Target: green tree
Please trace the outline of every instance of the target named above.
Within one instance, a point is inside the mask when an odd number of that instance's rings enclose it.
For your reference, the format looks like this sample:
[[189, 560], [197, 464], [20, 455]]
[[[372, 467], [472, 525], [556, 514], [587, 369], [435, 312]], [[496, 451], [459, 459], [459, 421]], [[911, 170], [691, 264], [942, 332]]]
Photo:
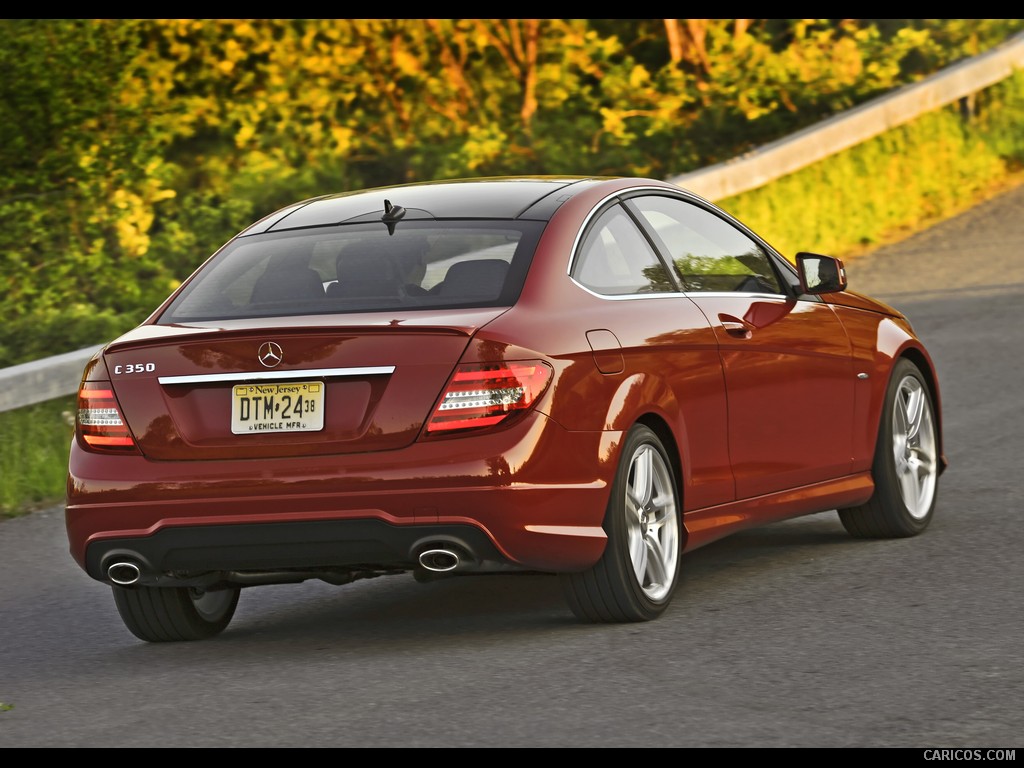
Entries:
[[219, 245], [254, 219], [295, 200], [330, 192], [423, 179], [525, 173], [669, 176], [725, 160], [991, 47], [1024, 27], [1024, 20], [716, 19], [11, 19], [0, 21], [0, 306], [7, 331], [0, 347], [0, 366], [96, 343], [140, 321]]

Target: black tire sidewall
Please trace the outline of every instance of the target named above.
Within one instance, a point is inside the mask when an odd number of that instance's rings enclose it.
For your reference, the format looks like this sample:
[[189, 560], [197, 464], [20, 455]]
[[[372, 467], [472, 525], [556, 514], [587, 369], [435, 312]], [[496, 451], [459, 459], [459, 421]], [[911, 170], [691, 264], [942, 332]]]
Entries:
[[675, 514], [681, 518], [676, 520], [681, 532], [676, 545], [682, 550], [682, 537], [681, 502], [677, 480], [670, 457], [655, 432], [645, 425], [637, 424], [630, 430], [623, 446], [605, 518], [605, 529], [609, 539], [609, 545], [605, 555], [609, 571], [615, 578], [621, 588], [629, 591], [629, 601], [645, 619], [653, 618], [663, 612], [671, 600], [679, 581], [681, 568], [681, 550], [676, 553], [672, 585], [666, 596], [656, 601], [647, 595], [633, 573], [633, 564], [628, 548], [628, 534], [625, 517], [625, 497], [632, 459], [638, 449], [646, 444], [654, 448], [668, 468], [676, 505]]
[[937, 495], [933, 496], [931, 505], [926, 515], [916, 519], [908, 510], [899, 489], [899, 480], [892, 448], [893, 442], [893, 416], [900, 387], [906, 376], [912, 376], [921, 385], [933, 424], [937, 428], [933, 399], [927, 382], [916, 365], [907, 359], [901, 359], [894, 368], [888, 385], [876, 451], [873, 464], [873, 472], [876, 479], [877, 502], [904, 535], [916, 535], [927, 527], [934, 513]]

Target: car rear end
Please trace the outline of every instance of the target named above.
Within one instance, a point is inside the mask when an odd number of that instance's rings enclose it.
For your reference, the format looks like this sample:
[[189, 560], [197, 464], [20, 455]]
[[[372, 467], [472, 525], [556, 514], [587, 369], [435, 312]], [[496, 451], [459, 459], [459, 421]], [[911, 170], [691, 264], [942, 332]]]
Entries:
[[[335, 582], [411, 569], [560, 570], [590, 565], [602, 550], [603, 486], [592, 477], [602, 435], [564, 430], [543, 413], [556, 370], [541, 353], [487, 336], [487, 326], [514, 307], [543, 227], [543, 221], [431, 221], [407, 221], [393, 231], [377, 222], [256, 233], [237, 238], [199, 270], [148, 322], [110, 344], [87, 366], [80, 390], [76, 432], [69, 463], [66, 518], [72, 554], [91, 577], [117, 585], [178, 586], [279, 583], [315, 577]], [[529, 460], [539, 452], [557, 461]]]

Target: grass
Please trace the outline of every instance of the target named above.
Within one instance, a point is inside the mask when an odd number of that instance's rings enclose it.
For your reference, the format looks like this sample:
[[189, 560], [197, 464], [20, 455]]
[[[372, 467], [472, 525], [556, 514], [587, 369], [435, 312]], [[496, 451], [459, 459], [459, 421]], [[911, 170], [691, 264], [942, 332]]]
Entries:
[[63, 499], [70, 442], [73, 436], [72, 415], [77, 402], [74, 395], [40, 403], [20, 409], [0, 413], [0, 516], [11, 517], [58, 503]]

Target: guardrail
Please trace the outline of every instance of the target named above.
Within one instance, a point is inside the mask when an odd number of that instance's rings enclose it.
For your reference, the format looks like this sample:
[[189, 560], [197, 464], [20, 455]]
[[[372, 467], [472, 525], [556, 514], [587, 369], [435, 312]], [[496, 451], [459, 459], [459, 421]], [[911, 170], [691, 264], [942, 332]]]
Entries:
[[672, 177], [668, 180], [710, 200], [716, 201], [754, 189], [908, 122], [921, 115], [974, 94], [1012, 75], [1015, 70], [1024, 69], [1024, 34], [1018, 34], [1005, 43], [983, 54], [956, 64], [918, 83], [904, 87], [743, 155], [716, 165]]
[[0, 412], [5, 411], [72, 394], [77, 390], [85, 365], [103, 345], [99, 345], [5, 368], [0, 370]]
[[[988, 52], [956, 64], [916, 84], [907, 86], [751, 152], [717, 165], [672, 177], [667, 180], [710, 200], [720, 200], [761, 186], [908, 122], [921, 115], [970, 96], [1012, 75], [1016, 70], [1024, 69], [1024, 34], [1020, 34]], [[0, 370], [0, 412], [76, 393], [84, 366], [101, 346], [94, 346]]]

